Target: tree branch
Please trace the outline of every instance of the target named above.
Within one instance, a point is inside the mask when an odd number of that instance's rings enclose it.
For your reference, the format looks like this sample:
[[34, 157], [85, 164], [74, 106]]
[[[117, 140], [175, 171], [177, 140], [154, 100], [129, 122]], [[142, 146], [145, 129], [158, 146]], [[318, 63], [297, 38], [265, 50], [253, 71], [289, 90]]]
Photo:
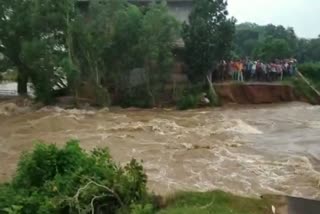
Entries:
[[94, 196], [92, 199], [90, 205], [91, 203], [91, 210], [92, 214], [95, 214], [94, 202], [96, 199], [100, 199], [105, 197], [109, 195], [103, 194], [105, 195], [98, 196]]
[[[87, 179], [90, 181], [84, 186], [79, 188], [76, 193], [73, 197], [77, 204], [79, 204], [79, 197], [82, 192], [87, 189], [90, 185], [94, 185], [103, 189], [112, 194], [117, 200], [121, 206], [122, 208], [124, 205], [124, 204], [118, 194], [113, 191], [115, 190], [113, 190], [108, 187], [98, 183], [90, 179]], [[92, 213], [94, 213], [94, 201], [97, 199], [102, 198], [107, 196], [105, 193], [104, 195], [98, 196], [94, 196], [92, 199], [90, 204], [92, 209]], [[78, 213], [81, 213], [80, 207], [78, 207]]]
[[4, 54], [4, 53], [6, 49], [3, 45], [0, 44], [0, 53]]
[[115, 196], [118, 201], [123, 208], [124, 204], [118, 194], [113, 191], [113, 190], [106, 186], [99, 184], [94, 181], [90, 180], [91, 184], [93, 184], [106, 190]]

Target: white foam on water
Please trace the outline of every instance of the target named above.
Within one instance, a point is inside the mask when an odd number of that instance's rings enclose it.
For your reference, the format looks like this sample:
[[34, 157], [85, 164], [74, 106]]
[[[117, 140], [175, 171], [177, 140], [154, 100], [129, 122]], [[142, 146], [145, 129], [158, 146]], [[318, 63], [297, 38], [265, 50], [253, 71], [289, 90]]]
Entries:
[[30, 110], [29, 107], [25, 106], [26, 107], [21, 107], [17, 105], [14, 103], [0, 103], [0, 116], [9, 116], [16, 115], [16, 114], [28, 112]]
[[320, 121], [310, 121], [306, 123], [307, 126], [311, 128], [320, 129]]
[[240, 119], [232, 119], [228, 120], [225, 120], [221, 126], [222, 127], [215, 132], [217, 133], [230, 132], [234, 133], [245, 134], [263, 134], [263, 132], [256, 128], [252, 126]]
[[[131, 157], [140, 160], [144, 160], [143, 164], [148, 176], [149, 184], [152, 190], [158, 193], [164, 193], [182, 190], [209, 191], [217, 188], [237, 194], [248, 196], [258, 196], [264, 193], [270, 193], [283, 194], [313, 198], [320, 198], [318, 183], [320, 176], [308, 158], [307, 154], [293, 156], [276, 154], [269, 155], [264, 151], [254, 147], [245, 140], [247, 136], [254, 139], [256, 134], [260, 136], [255, 139], [261, 139], [269, 136], [270, 130], [281, 128], [281, 132], [288, 132], [286, 136], [290, 137], [290, 131], [286, 127], [296, 121], [298, 127], [310, 123], [307, 127], [315, 127], [319, 125], [313, 115], [309, 116], [312, 120], [304, 119], [301, 115], [297, 118], [292, 116], [301, 114], [302, 108], [294, 108], [289, 117], [287, 113], [287, 108], [272, 109], [228, 110], [173, 112], [166, 113], [157, 112], [152, 115], [149, 111], [123, 114], [123, 111], [117, 113], [105, 111], [100, 112], [81, 110], [65, 110], [54, 106], [54, 108], [46, 108], [20, 119], [19, 122], [7, 119], [8, 131], [0, 130], [0, 133], [7, 137], [8, 147], [12, 145], [11, 151], [15, 151], [20, 148], [15, 143], [19, 141], [16, 131], [12, 135], [9, 128], [28, 127], [27, 131], [20, 133], [20, 144], [25, 146], [25, 141], [31, 141], [39, 136], [50, 142], [68, 137], [75, 137], [81, 139], [81, 145], [85, 148], [108, 145], [117, 162], [125, 162]], [[277, 136], [275, 131], [275, 141]], [[272, 138], [270, 143], [272, 147]]]
[[47, 107], [44, 107], [37, 111], [40, 112], [48, 112], [52, 113], [53, 112], [62, 114], [77, 115], [95, 115], [96, 113], [95, 111], [79, 109], [66, 109], [56, 106], [51, 106]]
[[[176, 152], [182, 154], [181, 150], [169, 151], [165, 151], [165, 153], [171, 153], [170, 158], [161, 161], [153, 164], [147, 163], [147, 170], [152, 165], [153, 170], [149, 179], [160, 184], [167, 183], [167, 191], [171, 192], [177, 189], [181, 190], [184, 189], [199, 191], [209, 191], [216, 188], [242, 195], [251, 196], [258, 196], [265, 193], [284, 194], [295, 196], [303, 195], [306, 197], [314, 198], [318, 197], [314, 190], [313, 182], [309, 183], [304, 182], [306, 178], [316, 181], [318, 172], [314, 171], [310, 162], [307, 158], [287, 157], [283, 159], [274, 161], [270, 160], [263, 155], [259, 155], [235, 152], [225, 147], [221, 146], [210, 150], [213, 156], [210, 160], [207, 156], [202, 158], [196, 157], [185, 159], [178, 159], [181, 163], [182, 169], [177, 170], [183, 172], [185, 176], [179, 177], [179, 181], [175, 178], [176, 174], [170, 166], [178, 160], [174, 157]], [[167, 169], [165, 174], [154, 169], [159, 168], [159, 171], [163, 166]], [[188, 150], [183, 153], [187, 154]]]

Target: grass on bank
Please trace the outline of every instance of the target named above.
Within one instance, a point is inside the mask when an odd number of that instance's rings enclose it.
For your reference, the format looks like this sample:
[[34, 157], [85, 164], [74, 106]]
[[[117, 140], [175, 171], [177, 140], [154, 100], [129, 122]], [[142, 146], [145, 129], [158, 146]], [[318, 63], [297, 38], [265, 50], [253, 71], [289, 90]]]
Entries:
[[[300, 77], [296, 76], [294, 77], [286, 78], [283, 82], [284, 84], [291, 85], [294, 89], [296, 95], [301, 98], [304, 99], [312, 104], [318, 104], [319, 102], [319, 97], [315, 91]], [[320, 89], [319, 85], [320, 84], [308, 78], [308, 80], [312, 85], [314, 87], [318, 90]]]
[[267, 214], [271, 213], [271, 206], [267, 202], [263, 200], [241, 197], [220, 191], [214, 191], [212, 192], [200, 193], [192, 192], [180, 193], [175, 196], [167, 201], [167, 207], [159, 211], [158, 214], [216, 214]]
[[[305, 63], [298, 66], [298, 69], [304, 77], [304, 78], [308, 80], [311, 85], [316, 89], [319, 90], [320, 88], [320, 64], [319, 62], [317, 63]], [[319, 95], [304, 81], [301, 77], [297, 76], [297, 77], [291, 79], [291, 83], [295, 88], [297, 93], [302, 96], [306, 97], [310, 102], [314, 104], [318, 104], [319, 102]]]

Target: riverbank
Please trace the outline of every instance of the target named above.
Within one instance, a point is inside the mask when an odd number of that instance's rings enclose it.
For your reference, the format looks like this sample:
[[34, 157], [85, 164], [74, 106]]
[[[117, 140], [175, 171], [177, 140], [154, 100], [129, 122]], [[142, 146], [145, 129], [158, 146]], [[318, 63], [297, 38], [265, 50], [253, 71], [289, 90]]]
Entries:
[[[214, 213], [223, 214], [248, 214], [246, 213], [255, 214], [272, 214], [272, 206], [277, 207], [281, 207], [277, 204], [267, 200], [241, 197], [220, 191], [215, 191], [203, 193], [191, 192], [179, 193], [171, 198], [167, 199], [166, 204], [157, 214], [195, 214], [193, 213], [202, 214]], [[285, 212], [276, 212], [279, 214], [288, 214]]]
[[[239, 104], [243, 105], [252, 104], [265, 104], [282, 103], [298, 101], [314, 104], [320, 104], [320, 99], [317, 94], [314, 94], [310, 87], [304, 83], [296, 79], [283, 82], [274, 82], [270, 83], [264, 82], [246, 82], [242, 83], [232, 82], [216, 83], [213, 85], [221, 105], [225, 106], [231, 104]], [[64, 108], [87, 108], [95, 105], [95, 99], [91, 97], [80, 97], [76, 99], [71, 96], [63, 96], [59, 97], [56, 97], [56, 101], [55, 105]], [[0, 85], [0, 100], [20, 100], [22, 99], [17, 97], [16, 87], [16, 83], [8, 83]], [[174, 108], [177, 104], [175, 100], [168, 95], [167, 95], [162, 106], [159, 102], [159, 106], [163, 107]], [[195, 99], [203, 93], [205, 92], [198, 89], [197, 93], [189, 94], [191, 96]], [[203, 105], [194, 101], [194, 107]], [[39, 103], [37, 106], [41, 106]]]
[[158, 214], [195, 214], [193, 213], [202, 214], [214, 213], [225, 214], [300, 214], [318, 214], [320, 209], [320, 201], [277, 195], [263, 195], [260, 199], [256, 198], [249, 198], [237, 196], [232, 194], [220, 191], [214, 191], [210, 192], [206, 192], [202, 193], [198, 192], [186, 192], [177, 194], [171, 198], [167, 199], [165, 206], [160, 210]]
[[215, 84], [215, 89], [223, 105], [232, 103], [239, 104], [265, 104], [280, 103], [298, 101], [306, 102], [311, 103], [319, 103], [320, 99], [318, 98], [311, 101], [309, 97], [306, 96], [290, 84], [288, 83], [271, 83], [251, 82], [238, 84], [234, 83], [227, 83]]

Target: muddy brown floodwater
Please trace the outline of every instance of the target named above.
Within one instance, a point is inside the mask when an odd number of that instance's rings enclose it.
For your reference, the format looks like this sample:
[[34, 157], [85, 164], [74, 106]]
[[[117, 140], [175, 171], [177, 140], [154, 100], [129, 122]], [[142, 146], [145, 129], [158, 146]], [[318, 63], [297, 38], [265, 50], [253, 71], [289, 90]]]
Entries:
[[14, 172], [19, 157], [22, 151], [30, 150], [35, 140], [41, 140], [62, 145], [70, 138], [80, 139], [82, 148], [90, 150], [96, 147], [109, 147], [112, 155], [117, 162], [124, 164], [132, 158], [143, 160], [143, 164], [148, 176], [150, 190], [160, 194], [166, 194], [182, 190], [206, 191], [215, 189], [219, 189], [246, 196], [258, 196], [262, 194], [284, 194], [307, 198], [320, 199], [320, 167], [319, 163], [320, 155], [320, 107], [297, 103], [279, 105], [232, 107], [217, 109], [203, 109], [187, 111], [163, 110], [118, 110], [110, 111], [65, 110], [58, 108], [49, 108], [10, 115], [0, 106], [0, 181], [8, 181]]

